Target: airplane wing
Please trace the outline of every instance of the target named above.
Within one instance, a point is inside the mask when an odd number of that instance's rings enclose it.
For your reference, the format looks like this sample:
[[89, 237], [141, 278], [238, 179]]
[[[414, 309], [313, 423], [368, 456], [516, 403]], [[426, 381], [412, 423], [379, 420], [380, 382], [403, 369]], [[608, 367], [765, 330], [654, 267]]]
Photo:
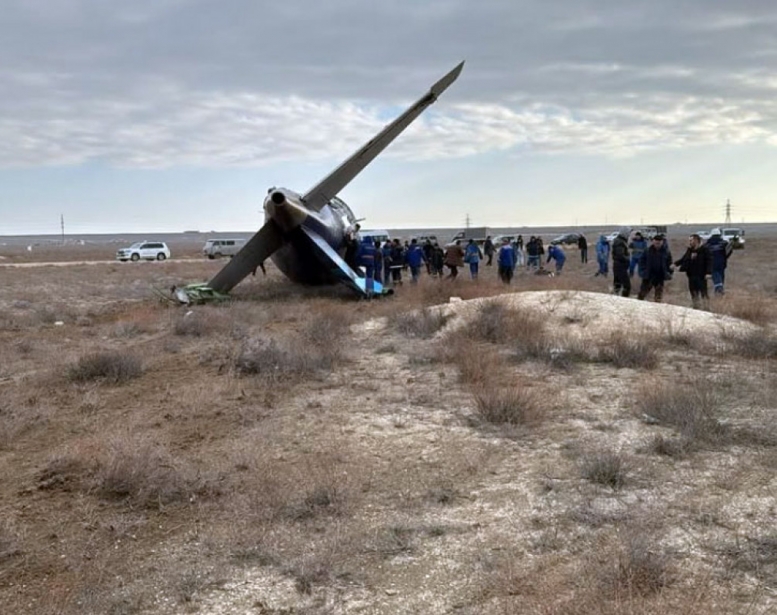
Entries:
[[283, 233], [276, 222], [269, 220], [261, 228], [231, 260], [226, 266], [222, 268], [207, 285], [214, 290], [223, 293], [228, 292], [248, 275], [255, 271], [259, 265], [283, 245]]
[[315, 247], [316, 254], [320, 262], [328, 268], [331, 275], [336, 279], [358, 293], [365, 296], [372, 294], [379, 295], [383, 293], [383, 288], [381, 284], [377, 282], [373, 282], [373, 286], [372, 293], [369, 293], [366, 287], [366, 279], [358, 276], [353, 270], [327, 242], [319, 235], [314, 231], [302, 224], [301, 229], [311, 241]]
[[432, 86], [429, 91], [395, 120], [385, 127], [382, 131], [325, 178], [304, 195], [303, 200], [307, 207], [319, 212], [329, 200], [336, 195], [355, 177], [406, 128], [429, 106], [435, 102], [440, 94], [446, 90], [457, 78], [462, 70], [464, 62], [462, 62]]

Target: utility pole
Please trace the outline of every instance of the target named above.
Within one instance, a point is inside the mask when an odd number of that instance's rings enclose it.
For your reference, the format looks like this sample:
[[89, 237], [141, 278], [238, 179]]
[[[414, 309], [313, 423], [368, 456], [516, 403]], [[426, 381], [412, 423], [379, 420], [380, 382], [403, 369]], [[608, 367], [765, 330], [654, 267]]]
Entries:
[[471, 224], [471, 221], [470, 216], [467, 212], [465, 219], [465, 229], [469, 229]]
[[65, 242], [64, 221], [64, 216], [65, 215], [61, 214], [61, 230], [62, 242], [63, 246]]
[[729, 225], [731, 224], [731, 207], [730, 200], [727, 199], [727, 202], [725, 212], [725, 220], [724, 224]]

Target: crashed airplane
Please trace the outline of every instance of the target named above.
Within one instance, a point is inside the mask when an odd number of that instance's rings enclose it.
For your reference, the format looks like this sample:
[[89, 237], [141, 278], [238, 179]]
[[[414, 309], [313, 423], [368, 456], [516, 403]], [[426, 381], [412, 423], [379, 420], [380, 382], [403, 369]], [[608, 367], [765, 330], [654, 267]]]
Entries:
[[[343, 283], [361, 295], [367, 295], [365, 280], [360, 272], [354, 271], [343, 259], [346, 234], [354, 229], [357, 221], [352, 211], [337, 195], [354, 178], [457, 79], [463, 67], [463, 61], [432, 86], [428, 92], [324, 179], [303, 195], [284, 188], [270, 188], [264, 202], [265, 224], [206, 286], [217, 293], [227, 293], [270, 257], [280, 271], [294, 282], [312, 285]], [[372, 291], [379, 295], [383, 289], [376, 282]]]

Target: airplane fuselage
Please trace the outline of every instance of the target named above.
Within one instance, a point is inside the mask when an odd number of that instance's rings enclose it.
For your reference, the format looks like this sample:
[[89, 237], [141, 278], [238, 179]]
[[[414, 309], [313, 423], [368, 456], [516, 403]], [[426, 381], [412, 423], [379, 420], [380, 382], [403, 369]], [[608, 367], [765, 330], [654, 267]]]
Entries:
[[[315, 261], [314, 248], [300, 227], [304, 226], [319, 235], [339, 254], [343, 254], [346, 233], [356, 224], [356, 218], [347, 204], [337, 197], [333, 198], [318, 211], [309, 210], [298, 193], [284, 188], [272, 188], [264, 200], [265, 221], [274, 220], [284, 231], [284, 245], [269, 257], [280, 271], [294, 282], [310, 285], [332, 284], [338, 281], [322, 267], [311, 267], [310, 263]], [[282, 193], [285, 198], [283, 204], [276, 203], [280, 200], [277, 193]]]

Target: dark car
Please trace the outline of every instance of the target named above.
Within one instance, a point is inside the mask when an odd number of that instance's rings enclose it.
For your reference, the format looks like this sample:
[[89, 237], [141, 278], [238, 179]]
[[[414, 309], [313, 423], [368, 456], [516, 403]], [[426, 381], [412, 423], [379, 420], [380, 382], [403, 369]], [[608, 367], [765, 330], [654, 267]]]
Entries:
[[550, 245], [570, 245], [577, 246], [580, 236], [579, 234], [575, 233], [568, 233], [559, 236], [555, 238], [550, 241]]

